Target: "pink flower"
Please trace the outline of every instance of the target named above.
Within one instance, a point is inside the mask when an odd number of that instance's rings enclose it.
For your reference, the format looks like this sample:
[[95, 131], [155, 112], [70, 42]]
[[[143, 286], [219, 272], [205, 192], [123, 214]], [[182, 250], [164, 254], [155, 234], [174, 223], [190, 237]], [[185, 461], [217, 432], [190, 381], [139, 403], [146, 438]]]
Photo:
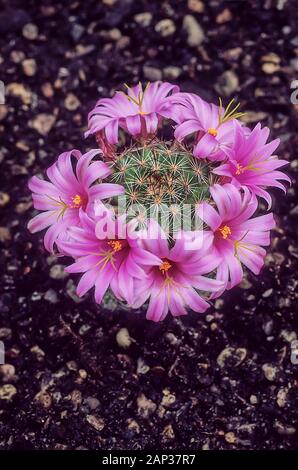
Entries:
[[195, 133], [195, 145], [193, 151], [194, 156], [201, 158], [208, 158], [209, 160], [218, 161], [225, 159], [229, 153], [234, 141], [234, 126], [236, 118], [240, 117], [243, 113], [236, 112], [239, 106], [232, 108], [233, 100], [229, 103], [226, 109], [222, 108], [221, 99], [219, 107], [211, 103], [206, 102], [198, 96], [190, 93], [179, 93], [169, 99], [174, 103], [181, 103], [181, 109], [177, 118], [178, 125], [175, 131], [175, 136], [180, 142], [188, 135]]
[[[71, 226], [79, 224], [79, 210], [82, 209], [88, 212], [92, 212], [94, 203], [97, 199], [103, 199], [122, 194], [124, 189], [121, 185], [106, 183], [92, 184], [98, 179], [106, 178], [111, 172], [110, 168], [102, 161], [91, 162], [94, 156], [102, 152], [98, 149], [92, 150], [83, 155], [77, 150], [72, 150], [61, 154], [56, 162], [46, 171], [50, 182], [40, 179], [35, 176], [29, 181], [29, 188], [32, 192], [33, 201], [35, 209], [43, 211], [30, 220], [28, 226], [29, 230], [33, 233], [48, 228], [44, 238], [44, 244], [46, 249], [52, 253], [54, 250], [54, 244], [58, 238], [65, 237], [67, 229]], [[72, 155], [77, 161], [74, 171], [72, 166]]]
[[93, 110], [89, 113], [88, 120], [88, 130], [85, 135], [86, 137], [91, 134], [100, 133], [104, 132], [107, 142], [115, 145], [118, 141], [118, 134], [119, 126], [133, 136], [141, 136], [145, 137], [156, 132], [161, 117], [164, 116], [168, 117], [171, 103], [165, 99], [169, 94], [178, 92], [179, 88], [175, 85], [165, 82], [155, 82], [153, 83], [148, 83], [143, 91], [141, 83], [131, 88], [127, 87], [127, 94], [118, 91], [113, 98], [104, 98], [99, 100]]
[[[84, 273], [77, 287], [77, 294], [81, 297], [94, 286], [96, 303], [100, 303], [109, 286], [116, 297], [121, 300], [126, 300], [130, 305], [133, 301], [134, 280], [145, 278], [146, 276], [143, 268], [147, 265], [159, 264], [160, 260], [155, 256], [141, 247], [134, 232], [135, 227], [133, 223], [126, 224], [125, 215], [115, 220], [110, 212], [103, 209], [101, 215], [94, 220], [87, 215], [84, 211], [80, 210], [80, 227], [70, 227], [69, 232], [70, 240], [58, 240], [57, 244], [64, 253], [75, 258], [75, 262], [65, 269], [70, 273]], [[106, 233], [104, 239], [98, 224], [106, 226]]]
[[187, 306], [196, 312], [203, 312], [209, 307], [208, 303], [196, 290], [215, 292], [224, 285], [219, 281], [205, 277], [202, 275], [210, 272], [217, 267], [218, 261], [214, 256], [208, 255], [207, 250], [208, 246], [206, 244], [204, 249], [194, 251], [185, 249], [185, 240], [183, 236], [179, 239], [177, 239], [174, 246], [170, 249], [164, 234], [158, 224], [153, 220], [148, 221], [148, 230], [151, 235], [149, 239], [144, 239], [143, 242], [145, 249], [156, 255], [160, 260], [158, 265], [155, 264], [147, 267], [146, 272], [147, 276], [136, 280], [135, 285], [135, 300], [132, 307], [137, 308], [150, 299], [146, 318], [155, 321], [162, 321], [170, 311], [173, 316], [187, 315]]
[[255, 274], [259, 274], [260, 270], [264, 263], [264, 258], [267, 252], [261, 247], [270, 245], [270, 229], [276, 227], [272, 213], [250, 219], [257, 209], [257, 198], [246, 190], [242, 193], [233, 185], [229, 183], [222, 186], [216, 184], [210, 188], [211, 195], [216, 205], [217, 210], [209, 204], [205, 202], [198, 205], [198, 216], [211, 228], [213, 255], [216, 259], [220, 259], [216, 278], [224, 282], [224, 288], [219, 291], [217, 295], [221, 294], [225, 288], [231, 288], [241, 282], [243, 276], [242, 263]]
[[269, 135], [269, 131], [268, 127], [261, 128], [261, 124], [257, 124], [253, 130], [248, 134], [243, 132], [243, 130], [240, 126], [236, 125], [235, 140], [230, 159], [212, 171], [216, 174], [228, 178], [237, 188], [246, 187], [254, 194], [263, 198], [267, 201], [269, 208], [271, 207], [272, 201], [271, 197], [265, 189], [269, 187], [276, 187], [286, 191], [285, 187], [279, 180], [291, 182], [290, 178], [280, 171], [275, 171], [279, 168], [287, 164], [287, 160], [280, 160], [275, 156], [271, 156], [280, 143], [278, 138], [266, 144]]

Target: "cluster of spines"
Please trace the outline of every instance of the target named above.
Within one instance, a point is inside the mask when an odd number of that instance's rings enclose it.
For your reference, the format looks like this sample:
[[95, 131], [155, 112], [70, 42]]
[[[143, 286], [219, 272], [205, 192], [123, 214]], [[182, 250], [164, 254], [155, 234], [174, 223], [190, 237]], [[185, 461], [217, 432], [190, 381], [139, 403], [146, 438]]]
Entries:
[[169, 147], [161, 142], [153, 145], [133, 148], [126, 151], [113, 162], [113, 172], [110, 178], [112, 182], [120, 184], [125, 187], [126, 208], [129, 212], [130, 206], [141, 206], [150, 210], [150, 214], [157, 218], [169, 217], [171, 225], [175, 224], [175, 219], [181, 220], [181, 210], [185, 211], [186, 204], [192, 207], [191, 214], [187, 214], [186, 220], [190, 218], [190, 229], [194, 214], [195, 204], [209, 198], [210, 174], [207, 163], [202, 163], [183, 147]]
[[125, 187], [127, 195], [131, 195], [131, 203], [140, 203], [148, 205], [160, 200], [160, 203], [171, 204], [191, 203], [198, 202], [206, 198], [206, 191], [209, 185], [209, 178], [207, 165], [203, 164], [189, 153], [180, 149], [170, 149], [160, 144], [156, 146], [132, 149], [119, 156], [113, 165], [113, 172], [110, 180], [115, 183], [121, 184]]

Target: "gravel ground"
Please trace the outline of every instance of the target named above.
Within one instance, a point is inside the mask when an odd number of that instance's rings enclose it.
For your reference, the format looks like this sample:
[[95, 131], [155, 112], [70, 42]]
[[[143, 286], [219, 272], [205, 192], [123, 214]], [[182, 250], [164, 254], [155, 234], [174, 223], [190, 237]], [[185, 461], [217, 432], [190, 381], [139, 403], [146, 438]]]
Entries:
[[184, 90], [197, 92], [215, 102], [219, 94], [226, 100], [236, 97], [248, 113], [245, 119], [252, 125], [259, 120], [272, 127], [274, 136], [281, 137], [280, 156], [290, 161], [288, 172], [294, 180], [298, 165], [297, 105], [291, 104], [291, 82], [298, 74], [297, 3], [284, 0], [272, 1], [131, 0], [73, 1], [69, 2], [1, 0], [0, 11], [0, 77], [6, 85], [6, 105], [0, 105], [1, 214], [0, 229], [2, 279], [0, 293], [0, 338], [6, 347], [6, 364], [0, 367], [0, 449], [297, 449], [298, 419], [298, 367], [290, 362], [291, 341], [297, 338], [298, 207], [297, 188], [294, 183], [285, 197], [276, 191], [274, 207], [278, 228], [273, 232], [272, 245], [264, 269], [258, 278], [250, 275], [235, 289], [216, 302], [205, 315], [192, 314], [181, 320], [168, 319], [159, 325], [145, 321], [144, 315], [121, 309], [110, 299], [106, 299], [104, 308], [95, 305], [91, 294], [80, 300], [75, 295], [75, 278], [63, 273], [63, 261], [45, 254], [40, 236], [31, 236], [26, 229], [27, 220], [34, 214], [27, 185], [29, 176], [43, 172], [62, 150], [77, 147], [84, 151], [95, 144], [82, 139], [87, 113], [98, 97], [111, 94], [125, 82], [165, 79], [177, 82]]

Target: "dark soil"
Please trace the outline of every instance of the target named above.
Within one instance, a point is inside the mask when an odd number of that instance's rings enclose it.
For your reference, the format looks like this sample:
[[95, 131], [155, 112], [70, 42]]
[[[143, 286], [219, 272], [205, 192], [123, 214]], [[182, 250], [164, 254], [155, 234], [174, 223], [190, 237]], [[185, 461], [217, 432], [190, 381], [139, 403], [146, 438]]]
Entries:
[[[93, 0], [62, 2], [1, 0], [0, 19], [1, 46], [0, 59], [1, 77], [6, 87], [6, 105], [0, 105], [1, 165], [1, 264], [5, 271], [1, 278], [0, 315], [0, 338], [5, 344], [7, 365], [0, 368], [0, 449], [15, 449], [298, 449], [298, 366], [290, 363], [291, 341], [296, 339], [298, 331], [297, 301], [298, 269], [298, 213], [297, 188], [294, 183], [286, 197], [277, 191], [274, 207], [278, 228], [274, 231], [266, 265], [258, 278], [250, 274], [241, 285], [215, 302], [206, 315], [191, 314], [179, 321], [168, 317], [161, 325], [145, 321], [144, 315], [124, 310], [113, 311], [113, 302], [106, 302], [106, 309], [95, 305], [92, 293], [81, 301], [73, 294], [76, 278], [64, 277], [60, 265], [65, 262], [46, 255], [39, 235], [31, 236], [26, 229], [27, 220], [34, 214], [27, 185], [28, 178], [49, 166], [61, 151], [75, 147], [85, 150], [95, 144], [82, 138], [88, 111], [99, 96], [109, 95], [122, 84], [175, 75], [180, 86], [215, 101], [220, 93], [227, 101], [235, 96], [249, 112], [250, 126], [260, 119], [282, 139], [279, 154], [291, 162], [287, 170], [294, 180], [298, 165], [297, 106], [291, 103], [291, 82], [298, 74], [297, 1], [231, 1]], [[194, 16], [204, 31], [200, 46], [191, 46], [183, 25], [185, 14]], [[133, 342], [125, 350], [115, 338], [121, 328], [127, 329]], [[165, 32], [155, 25], [166, 17], [173, 21]], [[151, 13], [141, 17], [135, 15], [143, 12]]]

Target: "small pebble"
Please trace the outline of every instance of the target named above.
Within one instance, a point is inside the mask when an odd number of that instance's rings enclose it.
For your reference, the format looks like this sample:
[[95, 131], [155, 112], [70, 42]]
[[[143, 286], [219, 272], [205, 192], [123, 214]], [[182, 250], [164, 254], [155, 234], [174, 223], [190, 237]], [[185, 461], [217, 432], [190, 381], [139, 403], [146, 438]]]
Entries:
[[229, 432], [225, 434], [225, 439], [227, 443], [232, 444], [236, 443], [237, 442], [237, 438], [233, 432]]
[[85, 380], [87, 377], [87, 373], [85, 369], [79, 369], [79, 375], [81, 379]]
[[168, 66], [163, 69], [163, 74], [165, 79], [170, 80], [175, 80], [182, 74], [182, 70], [180, 67], [174, 66]]
[[296, 429], [294, 426], [290, 425], [284, 424], [278, 420], [275, 420], [274, 425], [275, 430], [281, 435], [284, 436], [291, 436], [295, 434], [296, 433]]
[[283, 387], [278, 391], [277, 396], [277, 403], [279, 407], [284, 408], [286, 404], [287, 401], [288, 389]]
[[267, 364], [263, 364], [262, 369], [264, 373], [265, 378], [269, 381], [271, 381], [271, 382], [275, 380], [277, 376], [277, 368], [271, 364], [265, 363]]
[[69, 93], [66, 97], [64, 101], [64, 105], [66, 109], [70, 111], [74, 111], [78, 109], [80, 105], [81, 104], [79, 100], [73, 93]]
[[119, 347], [126, 349], [129, 348], [132, 342], [132, 340], [127, 329], [128, 328], [122, 328], [117, 332], [116, 337], [116, 341]]
[[147, 65], [144, 65], [143, 68], [144, 77], [148, 80], [151, 81], [157, 81], [162, 79], [162, 71], [159, 69], [158, 68]]
[[161, 403], [162, 406], [168, 408], [166, 407], [170, 407], [176, 400], [176, 396], [167, 389], [164, 389], [163, 392], [163, 397]]
[[204, 32], [202, 28], [196, 19], [193, 15], [186, 15], [183, 19], [183, 29], [185, 30], [187, 37], [187, 44], [191, 47], [195, 47], [200, 46], [203, 42], [205, 38], [205, 36]]
[[35, 24], [29, 23], [28, 23], [23, 27], [22, 32], [23, 35], [26, 39], [31, 40], [35, 40], [38, 36], [38, 28]]
[[247, 350], [244, 348], [238, 348], [236, 349], [232, 347], [228, 347], [221, 351], [221, 352], [217, 358], [217, 362], [220, 367], [227, 367], [225, 366], [235, 367], [239, 366], [245, 359], [247, 355]]
[[199, 13], [203, 13], [205, 8], [204, 3], [200, 0], [188, 0], [188, 9], [194, 12]]
[[133, 418], [129, 418], [127, 419], [128, 429], [129, 429], [137, 434], [141, 433], [140, 432], [140, 427], [138, 423]]
[[3, 340], [10, 340], [12, 335], [12, 330], [9, 328], [2, 327], [1, 329], [0, 327], [0, 339]]
[[148, 418], [149, 416], [150, 415], [156, 411], [157, 406], [153, 401], [149, 399], [148, 399], [143, 393], [138, 396], [137, 401], [138, 410], [138, 414], [144, 418]]
[[13, 50], [10, 55], [11, 60], [16, 64], [20, 63], [25, 59], [25, 55], [23, 51], [21, 51]]
[[29, 125], [34, 129], [41, 135], [46, 137], [51, 130], [55, 123], [56, 119], [55, 115], [44, 113], [39, 113], [33, 120], [29, 121]]
[[147, 27], [151, 24], [152, 18], [152, 14], [149, 12], [144, 12], [137, 14], [134, 16], [134, 20], [143, 27]]
[[246, 276], [244, 276], [240, 284], [239, 283], [240, 288], [245, 289], [243, 290], [248, 290], [252, 287], [252, 283], [248, 280]]
[[117, 28], [113, 28], [109, 31], [108, 35], [109, 39], [113, 40], [111, 41], [116, 41], [120, 39], [122, 35], [121, 31]]
[[10, 384], [6, 384], [0, 387], [0, 400], [11, 401], [14, 396], [16, 395], [17, 391], [17, 390], [14, 385]]
[[117, 49], [122, 50], [126, 48], [130, 45], [130, 41], [131, 41], [129, 36], [122, 36], [116, 43], [116, 45]]
[[101, 418], [97, 418], [96, 416], [92, 415], [87, 415], [86, 418], [87, 421], [95, 430], [100, 431], [104, 429], [105, 425], [105, 423], [103, 419]]
[[253, 406], [254, 405], [258, 403], [258, 399], [257, 396], [252, 394], [250, 397], [250, 402]]
[[17, 204], [16, 204], [15, 208], [15, 212], [18, 214], [22, 214], [29, 210], [32, 206], [32, 201], [27, 201], [29, 202], [21, 202]]
[[78, 304], [84, 301], [84, 297], [79, 297], [76, 293], [76, 285], [73, 279], [69, 279], [67, 282], [66, 287], [66, 292], [69, 297], [76, 303]]
[[41, 88], [43, 95], [47, 98], [52, 98], [54, 95], [54, 90], [50, 82], [44, 82], [46, 83], [42, 84]]
[[49, 274], [52, 279], [59, 280], [65, 279], [68, 275], [68, 273], [64, 270], [64, 266], [59, 264], [54, 264], [50, 269], [50, 270]]
[[8, 227], [0, 227], [0, 241], [5, 244], [6, 243], [10, 241], [12, 237], [11, 238], [11, 233]]
[[4, 120], [8, 114], [9, 111], [7, 106], [6, 106], [2, 103], [0, 107], [0, 122]]
[[75, 407], [76, 409], [82, 402], [82, 395], [80, 391], [81, 390], [74, 389], [70, 394], [70, 399], [73, 404]]
[[94, 410], [99, 407], [100, 403], [98, 399], [94, 397], [87, 397], [85, 400], [86, 404], [88, 405], [91, 410]]
[[49, 392], [45, 391], [41, 391], [35, 395], [35, 399], [43, 408], [47, 409], [51, 407], [52, 403], [52, 398]]
[[171, 424], [169, 424], [165, 426], [162, 432], [162, 440], [165, 441], [170, 441], [174, 439], [175, 439], [175, 435], [174, 430]]
[[219, 24], [223, 24], [228, 22], [232, 20], [233, 17], [231, 11], [227, 8], [226, 8], [216, 16], [216, 23]]
[[285, 341], [289, 343], [291, 343], [293, 341], [297, 340], [297, 333], [294, 331], [290, 331], [283, 329], [280, 334], [279, 336]]
[[75, 361], [71, 360], [72, 361], [68, 361], [67, 364], [66, 363], [68, 369], [73, 371], [77, 371], [78, 367], [77, 363]]
[[45, 356], [45, 352], [37, 345], [36, 345], [32, 347], [31, 346], [30, 351], [34, 354], [35, 354], [38, 361], [42, 361], [43, 360]]
[[223, 56], [226, 60], [231, 61], [238, 61], [243, 51], [244, 50], [240, 47], [235, 47], [224, 51]]
[[8, 382], [12, 380], [15, 376], [15, 367], [11, 364], [2, 364], [4, 365], [0, 365], [0, 377], [1, 375], [4, 382]]
[[146, 364], [142, 358], [138, 358], [137, 363], [137, 374], [146, 374], [150, 369], [150, 367]]
[[59, 299], [57, 294], [55, 290], [50, 288], [45, 292], [44, 297], [45, 300], [52, 304], [55, 304], [59, 302]]
[[22, 64], [23, 71], [26, 76], [30, 77], [35, 75], [37, 71], [37, 65], [35, 60], [33, 59], [27, 59], [23, 61]]
[[155, 25], [155, 31], [159, 33], [162, 37], [167, 37], [172, 35], [175, 33], [176, 29], [175, 23], [170, 19], [164, 19], [160, 21]]
[[245, 111], [245, 115], [241, 117], [241, 121], [242, 121], [248, 124], [252, 124], [265, 119], [268, 117], [268, 113], [261, 111], [257, 112], [247, 110], [249, 111]]
[[267, 74], [273, 74], [278, 71], [279, 71], [280, 68], [278, 64], [276, 64], [268, 62], [267, 64], [267, 62], [262, 65], [262, 71]]
[[81, 24], [75, 23], [72, 26], [71, 31], [71, 35], [73, 39], [75, 42], [79, 41], [82, 36], [84, 33], [85, 29]]
[[165, 336], [168, 342], [173, 346], [179, 344], [179, 340], [178, 339], [172, 332], [167, 332]]
[[7, 95], [10, 95], [19, 98], [23, 103], [24, 104], [30, 104], [31, 100], [31, 93], [29, 89], [24, 85], [19, 83], [13, 82], [7, 85], [6, 89]]
[[232, 94], [236, 92], [239, 86], [239, 81], [238, 77], [235, 72], [231, 70], [227, 70], [218, 78], [218, 82], [215, 86], [216, 91], [221, 95], [223, 95], [227, 97], [231, 96]]

